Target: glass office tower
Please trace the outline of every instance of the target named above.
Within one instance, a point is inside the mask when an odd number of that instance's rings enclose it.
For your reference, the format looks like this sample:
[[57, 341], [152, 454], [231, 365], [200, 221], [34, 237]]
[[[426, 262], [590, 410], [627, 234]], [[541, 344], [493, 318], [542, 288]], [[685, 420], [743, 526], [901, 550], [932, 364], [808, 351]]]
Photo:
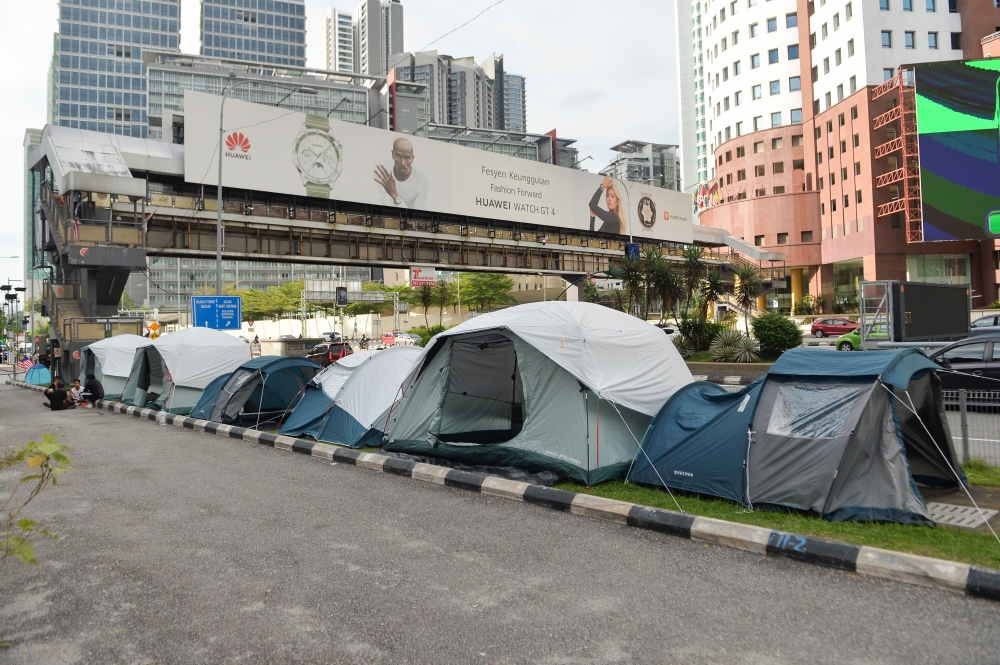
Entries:
[[201, 54], [228, 59], [304, 67], [306, 62], [305, 1], [249, 0], [201, 0]]
[[49, 117], [60, 125], [127, 136], [146, 137], [146, 83], [142, 60], [142, 49], [179, 50], [180, 0], [59, 0], [59, 31], [51, 73], [55, 95]]

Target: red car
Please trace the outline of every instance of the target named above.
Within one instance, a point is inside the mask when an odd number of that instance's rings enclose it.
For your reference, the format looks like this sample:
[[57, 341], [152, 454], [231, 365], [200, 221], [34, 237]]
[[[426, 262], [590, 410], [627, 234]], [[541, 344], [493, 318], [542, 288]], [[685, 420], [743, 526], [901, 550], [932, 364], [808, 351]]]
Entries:
[[832, 318], [815, 321], [812, 325], [811, 330], [812, 335], [819, 338], [826, 336], [839, 336], [853, 331], [861, 327], [858, 323], [843, 319]]
[[388, 346], [405, 345], [410, 343], [409, 337], [404, 333], [393, 331], [387, 331], [382, 334], [381, 342], [383, 346]]
[[324, 343], [314, 346], [305, 357], [325, 367], [353, 353], [353, 349], [348, 342], [334, 342], [332, 343]]

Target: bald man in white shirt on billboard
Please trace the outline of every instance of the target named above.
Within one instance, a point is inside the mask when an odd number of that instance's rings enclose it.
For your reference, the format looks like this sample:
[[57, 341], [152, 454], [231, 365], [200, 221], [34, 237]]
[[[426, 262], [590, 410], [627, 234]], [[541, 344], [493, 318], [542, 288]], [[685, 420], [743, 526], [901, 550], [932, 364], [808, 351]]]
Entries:
[[425, 174], [414, 166], [414, 151], [412, 143], [407, 138], [399, 137], [393, 143], [391, 154], [393, 163], [380, 164], [375, 167], [374, 180], [380, 187], [380, 197], [384, 205], [391, 205], [413, 209], [426, 208], [429, 183]]

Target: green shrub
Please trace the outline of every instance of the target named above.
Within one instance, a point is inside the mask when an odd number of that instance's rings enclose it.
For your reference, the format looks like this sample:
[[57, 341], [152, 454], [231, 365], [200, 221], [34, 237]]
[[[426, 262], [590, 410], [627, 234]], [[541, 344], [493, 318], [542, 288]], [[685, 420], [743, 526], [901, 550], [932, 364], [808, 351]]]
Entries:
[[421, 337], [421, 346], [425, 347], [432, 337], [446, 330], [446, 328], [440, 325], [432, 325], [429, 329], [425, 327], [416, 328], [408, 331]]
[[713, 362], [727, 362], [742, 363], [757, 362], [759, 346], [758, 341], [735, 330], [725, 329], [716, 335], [710, 346]]
[[689, 339], [682, 334], [677, 335], [673, 336], [672, 341], [675, 347], [683, 359], [688, 359], [694, 354], [694, 346]]
[[761, 355], [767, 358], [776, 358], [788, 349], [797, 347], [802, 344], [802, 333], [794, 322], [778, 313], [774, 312], [768, 312], [750, 320], [754, 336], [759, 343]]
[[712, 341], [719, 332], [728, 328], [724, 325], [719, 323], [709, 321], [699, 316], [688, 318], [682, 318], [678, 330], [685, 338], [689, 340], [694, 347], [696, 351], [708, 351]]

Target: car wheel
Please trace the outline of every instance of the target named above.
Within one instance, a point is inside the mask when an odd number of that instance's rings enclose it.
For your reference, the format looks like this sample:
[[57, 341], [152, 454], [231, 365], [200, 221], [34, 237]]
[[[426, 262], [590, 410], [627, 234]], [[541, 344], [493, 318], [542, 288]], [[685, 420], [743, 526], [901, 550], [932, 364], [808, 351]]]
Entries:
[[825, 335], [824, 334], [822, 330], [817, 330], [813, 333], [816, 338], [821, 338]]
[[843, 341], [838, 346], [838, 351], [853, 351], [854, 349], [852, 344], [847, 341]]

